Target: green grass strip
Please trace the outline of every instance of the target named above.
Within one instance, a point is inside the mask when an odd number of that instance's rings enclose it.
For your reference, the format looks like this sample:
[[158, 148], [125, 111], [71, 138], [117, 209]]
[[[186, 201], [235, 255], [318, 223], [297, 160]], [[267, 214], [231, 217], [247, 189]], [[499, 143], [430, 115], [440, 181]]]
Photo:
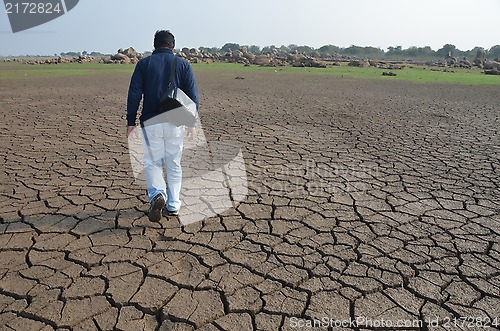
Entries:
[[[216, 71], [222, 74], [235, 75], [241, 75], [247, 72], [271, 72], [293, 74], [318, 75], [329, 75], [347, 78], [360, 79], [368, 79], [402, 81], [409, 81], [421, 83], [445, 83], [475, 85], [500, 85], [500, 76], [485, 75], [482, 69], [475, 68], [471, 69], [451, 68], [449, 72], [442, 72], [443, 68], [415, 66], [411, 68], [409, 67], [399, 70], [382, 69], [373, 67], [361, 68], [348, 66], [344, 64], [340, 66], [329, 66], [325, 68], [280, 67], [268, 67], [252, 66], [246, 67], [241, 64], [221, 63], [201, 64], [193, 64], [194, 71]], [[383, 71], [390, 71], [396, 73], [397, 76], [382, 76]]]
[[[450, 72], [443, 72], [442, 68], [424, 67], [417, 66], [400, 70], [381, 69], [372, 67], [364, 68], [351, 67], [344, 64], [340, 66], [330, 66], [323, 68], [279, 67], [262, 67], [254, 65], [246, 67], [241, 64], [215, 62], [210, 64], [202, 63], [192, 65], [195, 72], [216, 72], [222, 75], [243, 75], [247, 72], [276, 73], [282, 73], [296, 75], [328, 75], [356, 79], [367, 79], [401, 81], [408, 81], [420, 83], [443, 83], [477, 85], [500, 85], [500, 76], [485, 75], [482, 70], [477, 68], [469, 69], [452, 68]], [[116, 64], [84, 63], [68, 63], [52, 65], [29, 65], [16, 62], [0, 62], [0, 80], [9, 79], [29, 79], [59, 77], [75, 75], [87, 75], [114, 74], [118, 73], [131, 75], [135, 66], [131, 64], [120, 65]], [[382, 76], [383, 71], [393, 71], [398, 76]]]

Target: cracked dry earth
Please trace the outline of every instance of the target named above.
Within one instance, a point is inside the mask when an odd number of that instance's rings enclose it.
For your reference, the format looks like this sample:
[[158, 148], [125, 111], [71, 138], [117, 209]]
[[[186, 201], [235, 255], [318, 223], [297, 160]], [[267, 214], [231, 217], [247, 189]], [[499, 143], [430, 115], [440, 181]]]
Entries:
[[202, 123], [208, 140], [233, 142], [240, 146], [245, 159], [249, 193], [242, 203], [220, 215], [181, 228], [176, 220], [164, 218], [160, 223], [150, 223], [145, 214], [148, 207], [144, 189], [134, 183], [125, 136], [124, 108], [130, 75], [122, 74], [0, 81], [1, 142], [0, 159], [0, 330], [275, 330], [308, 329], [305, 322], [330, 318], [335, 321], [357, 321], [337, 329], [370, 330], [390, 325], [381, 322], [413, 321], [413, 330], [458, 330], [495, 328], [500, 312], [499, 134], [500, 94], [497, 87], [429, 85], [385, 81], [367, 81], [316, 75], [295, 75], [279, 72], [247, 72], [243, 79], [235, 80], [237, 73], [196, 70], [202, 101]]

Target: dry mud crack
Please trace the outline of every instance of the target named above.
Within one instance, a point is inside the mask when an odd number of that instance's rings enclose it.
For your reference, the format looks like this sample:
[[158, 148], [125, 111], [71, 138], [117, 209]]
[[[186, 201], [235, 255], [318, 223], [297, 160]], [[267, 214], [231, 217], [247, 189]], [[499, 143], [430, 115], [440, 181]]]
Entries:
[[316, 76], [295, 76], [282, 73], [247, 73], [242, 81], [231, 76], [202, 71], [196, 74], [202, 97], [202, 121], [208, 140], [236, 142], [242, 148], [247, 172], [249, 194], [237, 208], [183, 228], [173, 219], [162, 218], [161, 223], [150, 223], [145, 215], [147, 207], [144, 189], [134, 183], [125, 137], [124, 112], [129, 75], [0, 81], [1, 142], [0, 157], [0, 330], [277, 330], [306, 329], [310, 321], [357, 321], [342, 329], [371, 330], [405, 321], [407, 329], [426, 330], [498, 329], [500, 305], [499, 134], [500, 95], [496, 87], [409, 84]]

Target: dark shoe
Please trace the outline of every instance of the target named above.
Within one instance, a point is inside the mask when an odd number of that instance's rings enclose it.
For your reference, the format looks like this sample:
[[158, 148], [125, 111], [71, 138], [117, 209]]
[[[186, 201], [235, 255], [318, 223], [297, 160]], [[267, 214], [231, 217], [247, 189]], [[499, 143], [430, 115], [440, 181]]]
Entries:
[[179, 214], [179, 210], [175, 210], [171, 211], [165, 208], [163, 211], [163, 216], [167, 217], [170, 216], [178, 216]]
[[161, 219], [162, 210], [165, 208], [166, 204], [165, 200], [162, 194], [160, 193], [155, 196], [152, 201], [148, 213], [148, 217], [151, 222], [159, 222]]

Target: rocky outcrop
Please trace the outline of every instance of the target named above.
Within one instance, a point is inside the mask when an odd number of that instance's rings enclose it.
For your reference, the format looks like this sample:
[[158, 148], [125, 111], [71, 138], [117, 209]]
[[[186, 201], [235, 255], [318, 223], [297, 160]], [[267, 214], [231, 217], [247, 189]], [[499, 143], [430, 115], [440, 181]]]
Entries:
[[490, 61], [486, 60], [483, 65], [483, 67], [485, 70], [489, 70], [500, 69], [500, 62], [492, 61]]
[[69, 58], [63, 57], [59, 57], [50, 59], [36, 60], [21, 60], [23, 59], [17, 60], [20, 62], [24, 62], [25, 64], [34, 65], [51, 64], [72, 63], [105, 63], [105, 60], [103, 58], [87, 56], [80, 56], [78, 57]]
[[137, 63], [143, 56], [143, 55], [137, 52], [133, 47], [128, 47], [130, 48], [124, 49], [120, 48], [115, 55], [111, 56], [110, 59], [112, 62], [117, 63], [125, 64], [132, 63]]
[[116, 55], [111, 56], [111, 60], [114, 61], [127, 64], [131, 62], [131, 60], [127, 55], [120, 53], [114, 54]]
[[348, 63], [349, 66], [358, 67], [368, 67], [370, 66], [370, 62], [367, 60], [353, 60]]
[[474, 65], [480, 68], [482, 68], [484, 63], [486, 59], [486, 50], [485, 52], [484, 48], [479, 48], [476, 54], [476, 56], [474, 60]]
[[326, 64], [316, 58], [312, 57], [302, 57], [301, 59], [293, 63], [292, 66], [297, 67], [311, 67], [322, 68], [326, 68]]
[[464, 68], [470, 68], [472, 67], [472, 63], [467, 59], [468, 58], [464, 56], [459, 62], [459, 67]]
[[257, 57], [256, 55], [252, 63], [258, 65], [263, 65], [263, 66], [272, 64], [273, 59], [268, 55], [258, 55]]
[[[450, 52], [443, 59], [433, 61], [397, 60], [385, 60], [363, 59], [352, 56], [336, 54], [321, 54], [315, 51], [309, 55], [303, 54], [297, 51], [288, 52], [275, 48], [263, 54], [253, 54], [244, 46], [234, 50], [230, 49], [223, 53], [210, 53], [205, 49], [188, 48], [184, 46], [177, 55], [192, 63], [206, 63], [219, 62], [238, 63], [247, 66], [253, 65], [275, 67], [285, 66], [326, 68], [328, 66], [339, 66], [346, 63], [353, 67], [373, 67], [388, 70], [399, 70], [409, 66], [417, 66], [440, 67], [444, 69], [434, 69], [438, 71], [448, 71], [452, 68], [460, 68], [469, 69], [475, 66], [485, 69], [490, 74], [495, 74], [500, 68], [500, 58], [493, 61], [486, 59], [486, 53], [484, 49], [479, 49], [473, 62], [466, 57], [460, 59], [454, 58]], [[83, 63], [88, 62], [118, 64], [134, 64], [146, 56], [136, 51], [133, 47], [124, 49], [120, 48], [115, 55], [104, 57], [97, 57], [83, 56], [71, 58], [62, 57], [44, 60], [28, 61], [21, 61], [30, 64], [55, 64], [69, 62]]]

